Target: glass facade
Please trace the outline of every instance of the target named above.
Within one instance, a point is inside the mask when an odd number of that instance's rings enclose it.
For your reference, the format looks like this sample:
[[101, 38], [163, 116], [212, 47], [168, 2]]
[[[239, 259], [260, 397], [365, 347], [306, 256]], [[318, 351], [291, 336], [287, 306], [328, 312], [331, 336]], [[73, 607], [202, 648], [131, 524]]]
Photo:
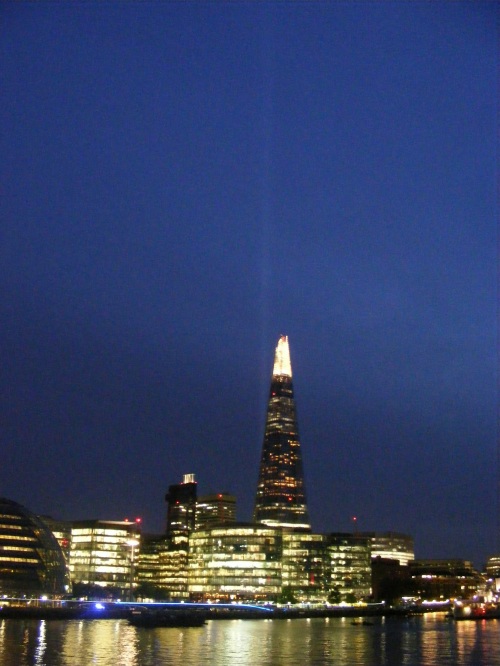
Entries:
[[170, 547], [167, 551], [161, 551], [159, 559], [161, 572], [160, 585], [170, 600], [187, 600], [189, 597], [188, 580], [188, 564], [189, 560], [188, 549], [185, 547], [178, 547], [174, 548]]
[[408, 535], [396, 532], [360, 532], [357, 536], [369, 538], [372, 559], [378, 557], [385, 559], [397, 560], [401, 565], [405, 565], [414, 560], [414, 541], [412, 537]]
[[329, 585], [329, 600], [333, 603], [348, 602], [352, 603], [369, 597], [371, 593], [371, 568], [370, 545], [369, 539], [356, 534], [344, 533], [328, 534], [327, 545], [329, 564], [328, 568], [330, 576]]
[[171, 485], [165, 498], [168, 504], [167, 513], [167, 524], [166, 533], [172, 543], [176, 543], [187, 542], [190, 533], [195, 527], [195, 523], [197, 496], [197, 484], [193, 474], [188, 474], [183, 476], [183, 482], [179, 484]]
[[325, 599], [328, 582], [325, 542], [325, 535], [302, 532], [296, 532], [284, 530], [283, 535], [282, 570], [282, 580], [283, 592], [289, 595], [289, 599], [299, 602], [308, 601], [321, 601]]
[[71, 535], [70, 568], [72, 582], [98, 586], [118, 588], [123, 591], [130, 590], [133, 586], [135, 559], [139, 551], [139, 529], [137, 523], [125, 521], [111, 521], [91, 520], [72, 523]]
[[138, 556], [136, 569], [138, 589], [137, 594], [143, 597], [166, 600], [188, 600], [188, 555], [187, 542], [183, 545], [172, 545], [169, 539], [164, 535], [143, 535], [141, 542], [141, 549]]
[[292, 375], [288, 341], [287, 336], [282, 336], [277, 344], [270, 391], [254, 513], [254, 522], [273, 526], [310, 528], [306, 501], [303, 469], [292, 380]]
[[235, 524], [237, 525], [197, 531], [191, 534], [189, 556], [189, 591], [191, 599], [204, 600], [276, 600], [281, 592], [282, 581], [281, 577], [282, 535], [281, 529], [262, 526]]
[[56, 539], [44, 522], [21, 505], [5, 498], [0, 498], [0, 593], [10, 596], [30, 596], [42, 594], [53, 595], [61, 595], [69, 590], [69, 576], [64, 556]]
[[216, 493], [218, 494], [207, 495], [199, 498], [197, 502], [196, 511], [196, 529], [203, 529], [217, 525], [236, 523], [236, 496], [226, 493]]
[[162, 569], [160, 563], [160, 559], [161, 553], [168, 549], [168, 544], [166, 536], [162, 534], [160, 535], [142, 535], [141, 540], [141, 547], [137, 556], [136, 567], [136, 579], [140, 594], [145, 597], [157, 597], [161, 587]]
[[57, 540], [65, 557], [66, 562], [69, 564], [71, 533], [71, 523], [66, 521], [59, 521], [47, 516], [40, 516], [40, 518], [47, 526]]

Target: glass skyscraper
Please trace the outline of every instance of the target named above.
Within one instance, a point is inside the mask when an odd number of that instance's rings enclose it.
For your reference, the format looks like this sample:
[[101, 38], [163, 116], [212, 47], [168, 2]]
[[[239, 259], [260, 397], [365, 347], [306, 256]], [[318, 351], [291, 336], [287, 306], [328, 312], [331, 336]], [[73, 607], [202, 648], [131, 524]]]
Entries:
[[262, 452], [254, 515], [254, 522], [274, 526], [310, 529], [305, 493], [303, 469], [292, 380], [292, 373], [288, 340], [288, 336], [281, 336], [276, 347]]
[[172, 544], [187, 543], [190, 532], [194, 530], [195, 526], [196, 507], [197, 497], [197, 484], [194, 474], [184, 474], [182, 483], [169, 486], [169, 490], [165, 497], [168, 506], [167, 513], [167, 527], [166, 532]]

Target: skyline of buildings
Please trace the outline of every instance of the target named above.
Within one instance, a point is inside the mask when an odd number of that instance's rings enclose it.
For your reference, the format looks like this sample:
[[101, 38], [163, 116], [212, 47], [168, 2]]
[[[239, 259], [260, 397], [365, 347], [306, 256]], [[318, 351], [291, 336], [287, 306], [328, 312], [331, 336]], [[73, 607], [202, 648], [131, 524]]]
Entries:
[[[234, 522], [197, 528], [190, 533], [188, 541], [173, 544], [166, 532], [162, 535], [142, 535], [140, 522], [93, 520], [64, 523], [46, 518], [41, 519], [13, 501], [2, 499], [3, 522], [0, 526], [0, 544], [2, 552], [0, 574], [0, 592], [9, 596], [27, 596], [72, 594], [79, 598], [137, 600], [141, 599], [210, 601], [269, 601], [285, 603], [305, 602], [338, 604], [371, 601], [401, 602], [403, 597], [423, 600], [459, 598], [463, 599], [477, 593], [482, 595], [495, 594], [500, 586], [498, 557], [491, 557], [483, 575], [467, 560], [414, 559], [413, 540], [409, 535], [394, 533], [340, 533], [316, 534], [304, 530]], [[68, 560], [63, 564], [62, 550], [54, 547], [56, 533]], [[28, 539], [33, 543], [12, 547], [12, 542], [19, 538]], [[10, 566], [12, 570], [10, 577], [6, 573]]]
[[[14, 502], [4, 499], [0, 527], [0, 546], [2, 550], [0, 573], [0, 591], [14, 589], [16, 581], [27, 575], [27, 589], [41, 587], [61, 593], [61, 562], [65, 559], [72, 584], [80, 589], [99, 587], [127, 591], [131, 600], [138, 589], [142, 594], [165, 595], [172, 599], [273, 600], [286, 597], [295, 600], [357, 601], [369, 598], [375, 589], [383, 589], [384, 577], [408, 583], [410, 564], [417, 577], [445, 577], [440, 589], [456, 589], [449, 579], [456, 569], [469, 571], [471, 587], [478, 576], [470, 563], [461, 565], [459, 560], [445, 566], [442, 560], [424, 561], [414, 566], [414, 542], [412, 536], [395, 532], [333, 532], [317, 534], [311, 530], [306, 500], [302, 454], [298, 428], [288, 337], [282, 334], [276, 346], [265, 426], [253, 523], [236, 522], [236, 497], [226, 491], [199, 496], [195, 473], [184, 474], [181, 482], [170, 485], [165, 496], [167, 508], [164, 534], [141, 534], [140, 521], [91, 519], [67, 522], [45, 517], [41, 519]], [[30, 528], [40, 543], [38, 559], [29, 558], [37, 549], [30, 543], [16, 545], [19, 539], [34, 541], [27, 533]], [[54, 553], [54, 537], [58, 540], [62, 553]], [[58, 583], [45, 582], [58, 571]], [[374, 588], [374, 575], [380, 578]]]

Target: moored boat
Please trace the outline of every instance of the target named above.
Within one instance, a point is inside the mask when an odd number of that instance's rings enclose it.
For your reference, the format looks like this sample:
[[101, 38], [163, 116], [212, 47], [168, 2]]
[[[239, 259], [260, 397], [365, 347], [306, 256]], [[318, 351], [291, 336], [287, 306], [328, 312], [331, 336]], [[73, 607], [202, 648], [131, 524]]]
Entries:
[[455, 620], [475, 620], [500, 618], [500, 605], [495, 602], [473, 601], [467, 601], [457, 600], [454, 605], [453, 610], [453, 616]]
[[206, 622], [206, 616], [204, 612], [195, 609], [191, 610], [136, 608], [132, 609], [128, 618], [129, 623], [135, 626], [142, 627], [198, 627], [203, 626]]

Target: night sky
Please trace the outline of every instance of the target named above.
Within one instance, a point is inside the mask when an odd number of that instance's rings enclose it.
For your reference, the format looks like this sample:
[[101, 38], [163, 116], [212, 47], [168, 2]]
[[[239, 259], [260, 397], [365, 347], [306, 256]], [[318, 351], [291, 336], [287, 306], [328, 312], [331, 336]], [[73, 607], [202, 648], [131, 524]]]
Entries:
[[497, 376], [498, 200], [497, 196], [498, 6], [495, 2], [241, 2], [3, 3], [0, 7], [0, 152], [0, 316], [0, 494], [41, 513], [62, 519], [143, 517], [145, 532], [164, 529], [166, 489], [187, 473], [196, 473], [200, 494], [226, 490], [237, 495], [239, 520], [251, 520], [274, 352], [280, 334], [289, 335], [310, 518], [315, 531], [350, 531], [356, 515], [358, 530], [394, 530], [414, 535], [417, 557], [461, 557], [480, 565], [500, 547], [497, 536]]

